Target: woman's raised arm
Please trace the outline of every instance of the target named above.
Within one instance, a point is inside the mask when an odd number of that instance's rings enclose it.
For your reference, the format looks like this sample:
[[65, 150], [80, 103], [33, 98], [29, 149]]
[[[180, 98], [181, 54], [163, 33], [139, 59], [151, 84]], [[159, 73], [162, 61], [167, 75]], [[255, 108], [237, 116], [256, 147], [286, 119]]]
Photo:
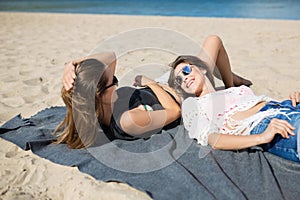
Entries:
[[106, 64], [107, 65], [116, 65], [116, 56], [114, 52], [103, 52], [101, 53], [95, 54], [81, 58], [68, 62], [65, 64], [64, 71], [62, 79], [63, 85], [66, 90], [67, 91], [68, 91], [73, 88], [74, 80], [76, 76], [75, 71], [75, 67], [80, 64], [84, 60], [93, 58], [98, 60]]
[[[206, 38], [202, 46], [203, 50], [197, 57], [206, 62], [210, 69], [212, 74], [218, 78], [218, 79], [222, 80], [226, 88], [243, 85], [250, 86], [252, 85], [252, 82], [248, 80], [243, 78], [236, 74], [232, 72], [230, 61], [226, 50], [220, 37], [219, 37], [215, 35], [211, 35], [207, 37]], [[217, 69], [214, 69], [216, 65]]]

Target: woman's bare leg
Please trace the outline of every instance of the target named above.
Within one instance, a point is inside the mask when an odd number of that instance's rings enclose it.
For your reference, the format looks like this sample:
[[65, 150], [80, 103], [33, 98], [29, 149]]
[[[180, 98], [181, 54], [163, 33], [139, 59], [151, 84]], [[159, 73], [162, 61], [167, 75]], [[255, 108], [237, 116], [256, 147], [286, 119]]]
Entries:
[[[202, 52], [197, 56], [206, 62], [209, 66], [211, 70], [211, 74], [212, 73], [219, 79], [223, 80], [223, 82], [226, 88], [234, 86], [246, 85], [248, 86], [252, 85], [252, 82], [241, 77], [232, 72], [230, 62], [225, 48], [221, 39], [217, 36], [211, 35], [213, 36], [208, 36], [205, 40], [202, 47], [203, 48], [203, 52]], [[214, 67], [217, 66], [217, 69]]]

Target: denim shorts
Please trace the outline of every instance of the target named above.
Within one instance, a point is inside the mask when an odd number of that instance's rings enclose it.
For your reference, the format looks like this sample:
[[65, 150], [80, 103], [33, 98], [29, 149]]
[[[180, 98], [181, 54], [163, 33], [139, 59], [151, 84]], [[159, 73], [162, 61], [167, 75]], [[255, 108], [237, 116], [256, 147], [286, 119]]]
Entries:
[[293, 161], [300, 162], [299, 158], [300, 142], [299, 140], [300, 136], [300, 103], [294, 108], [290, 100], [285, 100], [287, 101], [279, 102], [271, 101], [266, 104], [259, 112], [264, 111], [270, 109], [280, 109], [280, 113], [276, 115], [271, 117], [267, 117], [260, 121], [261, 122], [251, 130], [250, 134], [260, 134], [265, 131], [269, 124], [272, 119], [275, 118], [285, 120], [289, 122], [293, 126], [297, 129], [292, 131], [297, 135], [293, 136], [291, 134], [289, 139], [283, 138], [280, 134], [276, 134], [274, 138], [271, 142], [266, 144], [260, 145], [264, 150], [276, 155]]

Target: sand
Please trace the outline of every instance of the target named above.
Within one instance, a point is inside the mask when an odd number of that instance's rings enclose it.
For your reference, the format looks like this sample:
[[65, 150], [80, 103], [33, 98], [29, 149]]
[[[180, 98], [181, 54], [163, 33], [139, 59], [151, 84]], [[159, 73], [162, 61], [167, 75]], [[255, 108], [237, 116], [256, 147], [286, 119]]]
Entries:
[[[300, 91], [300, 68], [298, 62], [300, 55], [300, 21], [286, 20], [231, 19], [215, 18], [198, 18], [133, 16], [65, 14], [27, 13], [0, 13], [0, 19], [1, 25], [0, 36], [0, 125], [19, 113], [26, 117], [30, 117], [38, 111], [51, 106], [63, 105], [60, 96], [61, 80], [64, 63], [71, 60], [88, 55], [106, 40], [115, 37], [121, 33], [147, 27], [154, 27], [171, 30], [182, 34], [200, 44], [206, 36], [213, 34], [221, 37], [227, 49], [231, 62], [233, 71], [251, 80], [254, 84], [251, 88], [258, 94], [265, 94], [278, 100], [286, 99], [291, 91]], [[100, 182], [74, 168], [57, 165], [28, 152], [21, 150], [14, 145], [6, 141], [0, 140], [0, 155], [1, 159], [0, 170], [1, 175], [0, 188], [0, 199], [100, 199], [141, 199], [147, 199], [147, 195], [124, 184]], [[174, 58], [174, 54], [167, 52], [142, 48], [136, 51], [129, 52], [119, 57], [117, 75], [123, 79], [122, 85], [131, 84], [127, 77], [129, 72], [140, 73], [145, 72], [153, 78], [168, 70], [166, 65]], [[149, 63], [161, 64], [161, 69], [148, 67]], [[124, 47], [119, 44], [118, 49]], [[148, 71], [144, 71], [145, 66]]]

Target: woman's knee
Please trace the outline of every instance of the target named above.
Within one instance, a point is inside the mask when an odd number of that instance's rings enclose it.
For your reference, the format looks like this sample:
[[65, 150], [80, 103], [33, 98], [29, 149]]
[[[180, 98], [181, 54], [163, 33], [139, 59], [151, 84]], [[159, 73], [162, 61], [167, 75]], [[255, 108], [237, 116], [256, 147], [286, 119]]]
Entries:
[[214, 43], [218, 44], [222, 44], [222, 42], [221, 38], [217, 35], [209, 35], [205, 40], [205, 42]]

